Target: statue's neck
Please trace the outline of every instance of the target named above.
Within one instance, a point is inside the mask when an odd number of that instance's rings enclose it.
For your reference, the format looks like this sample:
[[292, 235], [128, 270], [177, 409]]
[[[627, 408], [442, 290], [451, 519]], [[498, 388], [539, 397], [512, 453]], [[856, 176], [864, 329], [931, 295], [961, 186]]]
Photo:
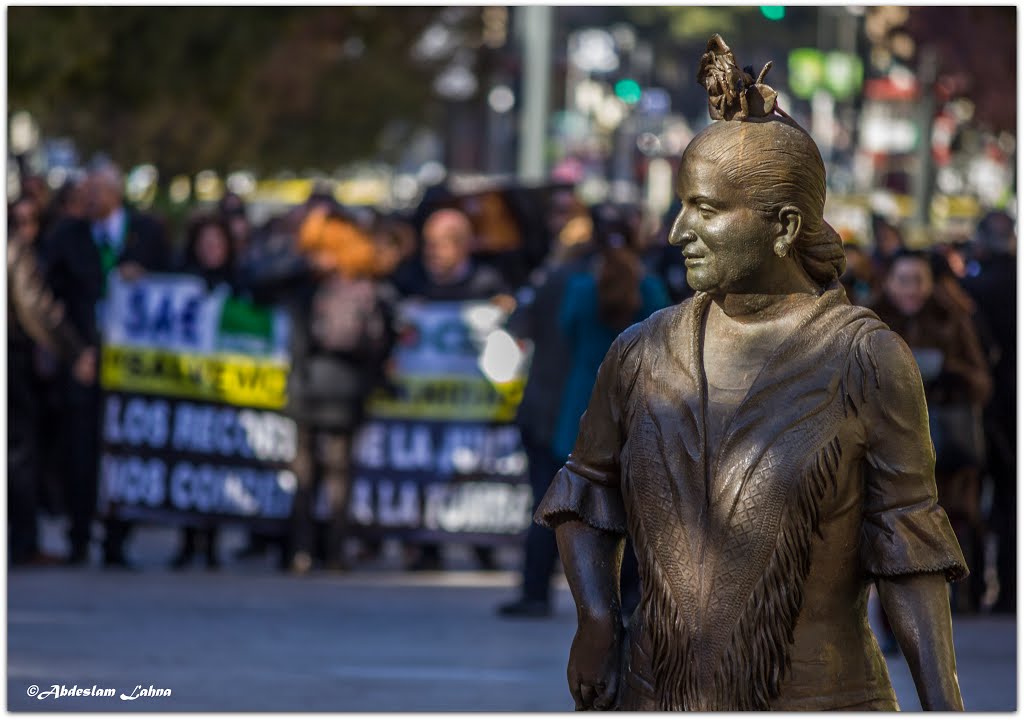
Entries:
[[766, 294], [760, 293], [731, 293], [711, 298], [725, 316], [734, 321], [744, 323], [753, 323], [773, 320], [818, 297], [818, 293], [807, 290]]
[[737, 322], [752, 323], [772, 320], [819, 296], [821, 292], [820, 286], [813, 282], [796, 262], [774, 263], [762, 268], [746, 283], [746, 287], [712, 293], [712, 299], [726, 317]]

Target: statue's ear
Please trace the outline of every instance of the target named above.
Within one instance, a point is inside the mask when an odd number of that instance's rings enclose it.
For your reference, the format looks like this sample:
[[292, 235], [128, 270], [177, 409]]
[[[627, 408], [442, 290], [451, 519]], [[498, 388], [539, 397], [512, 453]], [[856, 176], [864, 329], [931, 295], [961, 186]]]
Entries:
[[774, 246], [776, 254], [780, 257], [785, 257], [798, 240], [802, 229], [802, 215], [798, 207], [787, 205], [779, 210], [779, 230], [776, 236]]

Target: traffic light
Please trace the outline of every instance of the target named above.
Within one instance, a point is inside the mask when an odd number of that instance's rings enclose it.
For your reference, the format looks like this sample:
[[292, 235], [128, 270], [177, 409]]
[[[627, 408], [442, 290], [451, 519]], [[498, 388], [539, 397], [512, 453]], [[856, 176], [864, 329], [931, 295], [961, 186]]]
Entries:
[[760, 11], [765, 18], [772, 21], [777, 21], [782, 20], [785, 16], [786, 10], [784, 6], [760, 6]]
[[614, 92], [617, 97], [624, 102], [630, 105], [634, 105], [640, 101], [642, 95], [642, 91], [640, 85], [636, 80], [629, 78], [624, 78], [615, 83]]

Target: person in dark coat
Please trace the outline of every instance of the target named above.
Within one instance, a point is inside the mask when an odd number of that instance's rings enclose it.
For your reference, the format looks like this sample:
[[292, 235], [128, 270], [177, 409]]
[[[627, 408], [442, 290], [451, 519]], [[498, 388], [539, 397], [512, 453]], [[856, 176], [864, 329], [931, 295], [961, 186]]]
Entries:
[[[581, 215], [563, 218], [564, 227], [557, 229], [557, 241], [544, 264], [532, 274], [529, 284], [517, 294], [517, 308], [508, 321], [509, 331], [517, 337], [532, 340], [534, 348], [528, 378], [516, 417], [527, 459], [535, 513], [549, 485], [563, 462], [550, 451], [562, 395], [556, 390], [564, 387], [571, 367], [571, 348], [559, 325], [558, 318], [566, 286], [573, 275], [587, 271], [594, 256], [590, 240], [593, 224], [584, 209]], [[551, 577], [558, 555], [556, 539], [551, 530], [532, 521], [525, 540], [520, 597], [498, 607], [498, 615], [510, 618], [548, 617], [551, 613]]]
[[37, 346], [53, 354], [72, 368], [73, 375], [85, 382], [95, 375], [95, 350], [87, 348], [81, 337], [69, 321], [64, 306], [55, 299], [45, 283], [37, 258], [36, 243], [39, 225], [38, 209], [30, 198], [22, 198], [10, 208], [7, 254], [8, 386], [8, 505], [9, 557], [11, 567], [50, 565], [59, 562], [59, 558], [41, 552], [38, 537], [38, 508], [40, 465], [38, 429], [39, 399], [36, 395], [33, 362]]
[[319, 489], [326, 494], [330, 511], [321, 560], [327, 570], [346, 570], [343, 542], [346, 534], [352, 437], [364, 418], [364, 404], [372, 388], [382, 380], [382, 367], [394, 341], [393, 316], [394, 298], [388, 286], [374, 279], [375, 260], [372, 240], [344, 212], [322, 209], [312, 210], [299, 229], [297, 246], [263, 254], [245, 262], [240, 269], [240, 284], [249, 290], [257, 301], [280, 303], [289, 315], [291, 368], [287, 386], [288, 402], [285, 411], [297, 424], [297, 453], [292, 468], [298, 482], [283, 565], [301, 575], [312, 569], [316, 552], [316, 524], [313, 515], [314, 496]]
[[[53, 516], [64, 516], [65, 510], [64, 489], [65, 485], [64, 458], [62, 453], [47, 452], [54, 447], [66, 447], [64, 419], [65, 414], [64, 388], [59, 359], [40, 345], [36, 345], [34, 362], [35, 368], [33, 393], [36, 399], [36, 430], [41, 492], [40, 505], [44, 513]], [[68, 217], [88, 218], [85, 173], [74, 173], [68, 177], [59, 189], [53, 193], [49, 213], [43, 213], [48, 222], [43, 222], [36, 245], [36, 254], [40, 260], [46, 256], [47, 241], [53, 236], [52, 230], [61, 219]], [[40, 271], [45, 273], [45, 268], [40, 264]]]
[[994, 482], [993, 512], [991, 522], [997, 536], [997, 572], [999, 591], [994, 610], [998, 612], [1016, 613], [1016, 546], [1016, 493], [1017, 473], [1016, 450], [1017, 398], [1016, 391], [1017, 291], [1016, 234], [1013, 221], [1005, 212], [993, 211], [984, 216], [978, 225], [975, 237], [974, 259], [968, 266], [968, 273], [961, 283], [987, 322], [991, 337], [990, 355], [994, 360], [992, 369], [994, 392], [985, 409], [985, 423], [989, 469]]
[[[101, 342], [100, 319], [108, 275], [115, 271], [127, 282], [140, 278], [148, 272], [166, 271], [170, 265], [170, 251], [163, 227], [156, 219], [125, 206], [123, 191], [124, 184], [120, 171], [112, 165], [102, 165], [91, 171], [85, 183], [89, 219], [67, 217], [59, 221], [47, 243], [45, 251], [46, 279], [56, 298], [63, 303], [71, 323], [89, 347], [98, 348]], [[64, 378], [67, 413], [67, 499], [70, 517], [69, 536], [71, 551], [68, 562], [73, 565], [86, 565], [91, 541], [91, 527], [97, 504], [100, 412], [101, 392], [95, 378], [85, 383], [66, 371]], [[104, 563], [106, 567], [128, 567], [123, 548], [129, 526], [124, 521], [108, 517], [105, 522]]]

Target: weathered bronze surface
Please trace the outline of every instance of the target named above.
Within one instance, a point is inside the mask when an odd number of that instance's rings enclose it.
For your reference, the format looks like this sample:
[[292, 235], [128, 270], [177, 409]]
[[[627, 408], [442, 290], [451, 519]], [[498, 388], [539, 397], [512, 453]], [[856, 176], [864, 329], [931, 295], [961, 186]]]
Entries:
[[[845, 263], [841, 241], [824, 220], [825, 172], [819, 152], [807, 133], [777, 108], [774, 91], [748, 70], [740, 71], [724, 41], [713, 36], [697, 78], [709, 91], [711, 115], [720, 119], [697, 136], [684, 153], [676, 187], [683, 204], [669, 240], [683, 252], [695, 297], [624, 331], [604, 360], [573, 451], [539, 507], [537, 519], [555, 528], [564, 567], [577, 605], [578, 625], [567, 672], [577, 709], [749, 710], [898, 709], [883, 657], [867, 623], [868, 586], [874, 582], [926, 709], [963, 709], [956, 673], [946, 582], [964, 577], [968, 570], [947, 518], [935, 501], [934, 458], [920, 373], [907, 346], [870, 311], [850, 305], [838, 280]], [[642, 601], [626, 628], [620, 616], [617, 579], [626, 533], [633, 541], [641, 569]]]

